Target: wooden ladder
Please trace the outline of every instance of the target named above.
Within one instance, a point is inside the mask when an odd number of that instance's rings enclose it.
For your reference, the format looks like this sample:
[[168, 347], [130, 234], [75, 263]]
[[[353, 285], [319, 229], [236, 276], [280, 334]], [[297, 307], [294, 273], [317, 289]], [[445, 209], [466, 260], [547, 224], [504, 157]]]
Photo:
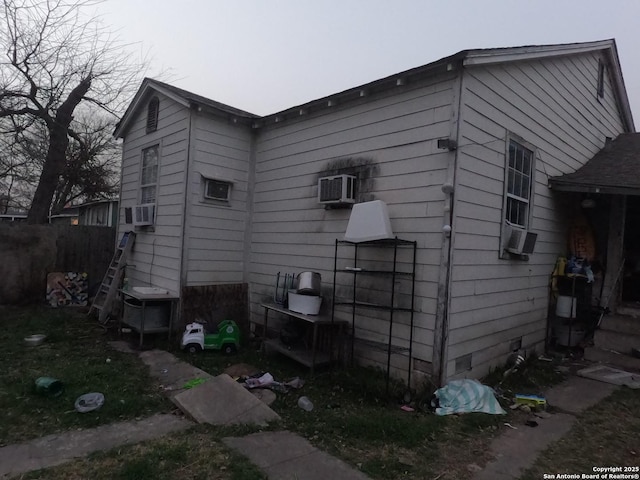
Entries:
[[98, 321], [102, 324], [106, 323], [109, 315], [112, 310], [112, 305], [117, 293], [122, 273], [126, 265], [127, 259], [131, 251], [135, 238], [135, 233], [130, 231], [124, 233], [114, 253], [114, 255], [92, 304], [89, 315], [94, 311], [98, 311]]

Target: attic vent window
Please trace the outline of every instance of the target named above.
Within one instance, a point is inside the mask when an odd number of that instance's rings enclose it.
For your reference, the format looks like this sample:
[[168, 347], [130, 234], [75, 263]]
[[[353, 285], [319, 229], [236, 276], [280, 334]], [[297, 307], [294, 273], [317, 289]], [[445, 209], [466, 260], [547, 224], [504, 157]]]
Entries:
[[159, 111], [159, 101], [158, 97], [153, 97], [149, 102], [148, 106], [146, 128], [146, 132], [149, 133], [153, 132], [157, 130]]
[[598, 63], [598, 72], [597, 95], [599, 99], [604, 97], [605, 76], [606, 66], [604, 61], [601, 58]]

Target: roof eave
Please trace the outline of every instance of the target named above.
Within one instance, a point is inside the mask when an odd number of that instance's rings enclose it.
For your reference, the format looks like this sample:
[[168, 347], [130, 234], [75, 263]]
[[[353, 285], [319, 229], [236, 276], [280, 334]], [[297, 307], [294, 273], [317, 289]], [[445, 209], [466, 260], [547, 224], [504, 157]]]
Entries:
[[550, 178], [548, 182], [549, 186], [553, 191], [579, 193], [604, 194], [627, 195], [640, 195], [640, 187], [613, 185], [608, 185], [591, 183], [571, 182], [562, 181], [557, 179]]

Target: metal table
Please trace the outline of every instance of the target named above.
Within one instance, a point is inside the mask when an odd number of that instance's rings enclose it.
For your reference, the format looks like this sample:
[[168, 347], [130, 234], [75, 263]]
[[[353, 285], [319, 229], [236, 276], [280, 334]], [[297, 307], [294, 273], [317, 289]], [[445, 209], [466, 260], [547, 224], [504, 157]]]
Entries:
[[[330, 352], [318, 352], [319, 328], [337, 326], [339, 330], [338, 336], [342, 335], [342, 331], [347, 322], [340, 320], [331, 320], [331, 317], [319, 315], [308, 315], [295, 312], [276, 304], [268, 303], [260, 304], [264, 309], [263, 341], [262, 345], [264, 350], [267, 346], [277, 351], [309, 368], [312, 375], [315, 366], [330, 364], [333, 359], [333, 353], [331, 349], [333, 342], [330, 342]], [[269, 313], [271, 311], [276, 312], [292, 318], [300, 320], [312, 325], [312, 337], [311, 348], [296, 348], [283, 344], [281, 340], [277, 338], [270, 339], [267, 337]], [[333, 335], [334, 331], [330, 331], [328, 335]]]
[[[127, 290], [118, 290], [122, 295], [122, 303], [126, 297], [137, 299], [141, 304], [141, 314], [140, 325], [124, 322], [124, 304], [121, 312], [119, 326], [121, 327], [122, 323], [139, 332], [140, 336], [139, 343], [139, 347], [143, 346], [144, 333], [159, 333], [168, 332], [168, 339], [170, 340], [173, 327], [174, 317], [176, 313], [179, 296], [174, 293], [165, 291], [161, 293], [144, 292], [136, 291], [135, 287]], [[145, 328], [146, 305], [149, 301], [158, 302], [169, 302], [170, 306], [169, 323], [167, 327], [161, 327]]]

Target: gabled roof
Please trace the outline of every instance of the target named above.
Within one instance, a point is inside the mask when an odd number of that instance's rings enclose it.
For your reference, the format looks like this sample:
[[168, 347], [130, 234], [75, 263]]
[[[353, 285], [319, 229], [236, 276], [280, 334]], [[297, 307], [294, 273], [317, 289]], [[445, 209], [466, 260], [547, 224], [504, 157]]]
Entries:
[[119, 138], [124, 133], [139, 106], [147, 101], [153, 91], [159, 92], [186, 107], [197, 106], [206, 108], [235, 116], [240, 118], [249, 119], [259, 118], [259, 116], [224, 104], [154, 79], [149, 78], [145, 78], [122, 118], [118, 123], [114, 132], [114, 137]]
[[156, 90], [186, 106], [198, 105], [252, 123], [255, 127], [299, 117], [314, 111], [330, 108], [337, 104], [343, 104], [380, 91], [398, 88], [407, 83], [446, 72], [475, 66], [520, 61], [526, 61], [601, 51], [607, 55], [610, 66], [609, 70], [614, 86], [616, 96], [626, 130], [630, 132], [635, 131], [633, 120], [614, 39], [599, 41], [578, 43], [464, 50], [454, 55], [359, 86], [262, 117], [249, 113], [152, 79], [145, 78], [140, 88], [114, 132], [115, 137], [122, 136], [138, 106], [146, 99], [150, 89]]
[[629, 194], [636, 195], [640, 194], [640, 133], [626, 133], [620, 135], [615, 139], [611, 141], [584, 165], [575, 172], [556, 177], [550, 177], [549, 184], [554, 190], [608, 194]]

